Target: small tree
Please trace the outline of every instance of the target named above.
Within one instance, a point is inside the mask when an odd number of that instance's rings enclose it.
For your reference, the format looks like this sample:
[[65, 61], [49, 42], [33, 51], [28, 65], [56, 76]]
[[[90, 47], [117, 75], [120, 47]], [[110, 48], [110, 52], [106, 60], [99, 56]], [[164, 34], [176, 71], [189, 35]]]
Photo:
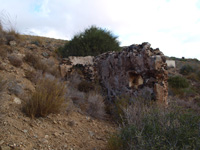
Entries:
[[64, 47], [59, 48], [59, 53], [60, 53], [62, 57], [75, 56], [89, 56], [87, 55], [95, 56], [108, 51], [118, 51], [120, 50], [119, 43], [116, 36], [113, 35], [110, 31], [93, 26], [92, 26], [88, 29], [87, 29], [83, 32], [74, 36], [72, 40], [65, 44]]

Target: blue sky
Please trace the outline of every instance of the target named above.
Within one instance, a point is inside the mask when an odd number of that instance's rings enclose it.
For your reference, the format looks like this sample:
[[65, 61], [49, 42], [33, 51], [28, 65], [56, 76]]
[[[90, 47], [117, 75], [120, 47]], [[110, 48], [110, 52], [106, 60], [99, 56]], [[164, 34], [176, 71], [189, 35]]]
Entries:
[[4, 13], [9, 13], [13, 22], [20, 33], [27, 34], [31, 34], [70, 40], [75, 34], [82, 31], [89, 26], [94, 25], [111, 30], [115, 35], [119, 36], [119, 40], [123, 46], [125, 45], [138, 44], [145, 42], [150, 42], [153, 48], [159, 48], [165, 55], [170, 56], [192, 58], [196, 58], [200, 59], [200, 4], [200, 0], [0, 0], [0, 10]]

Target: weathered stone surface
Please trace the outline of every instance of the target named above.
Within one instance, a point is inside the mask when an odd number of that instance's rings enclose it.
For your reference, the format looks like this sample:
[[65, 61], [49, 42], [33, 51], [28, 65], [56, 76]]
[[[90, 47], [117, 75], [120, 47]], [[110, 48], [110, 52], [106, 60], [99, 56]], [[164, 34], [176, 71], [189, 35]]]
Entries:
[[21, 99], [17, 98], [19, 97], [14, 97], [13, 101], [15, 102], [13, 103], [20, 104], [21, 104]]
[[9, 44], [11, 46], [16, 46], [17, 42], [16, 44], [16, 41], [10, 41]]
[[42, 55], [43, 57], [48, 58], [50, 57], [48, 53], [47, 52], [43, 52]]
[[169, 68], [176, 68], [175, 60], [166, 60], [167, 66]]
[[132, 45], [124, 49], [120, 52], [110, 52], [100, 55], [95, 58], [95, 68], [98, 75], [100, 81], [104, 87], [107, 91], [108, 97], [111, 101], [114, 97], [122, 95], [137, 96], [143, 91], [147, 89], [148, 86], [148, 92], [150, 92], [151, 99], [153, 99], [163, 103], [167, 104], [167, 100], [168, 90], [167, 81], [166, 60], [163, 54], [159, 49], [155, 49], [155, 50], [151, 48], [149, 43], [144, 43], [140, 45]]
[[162, 52], [158, 49], [152, 49], [150, 43], [143, 43], [140, 45], [132, 45], [123, 49], [122, 51], [118, 52], [108, 52], [100, 55], [94, 58], [90, 56], [84, 57], [71, 57], [64, 59], [60, 67], [62, 77], [66, 77], [73, 70], [74, 66], [82, 66], [85, 73], [87, 75], [89, 74], [90, 79], [98, 79], [107, 93], [108, 99], [111, 101], [118, 96], [124, 95], [128, 95], [132, 97], [137, 97], [141, 95], [145, 96], [144, 93], [148, 93], [145, 98], [147, 99], [156, 100], [167, 105], [168, 87], [167, 81], [168, 77], [166, 59]]
[[[93, 72], [93, 68], [94, 60], [93, 62], [94, 57], [92, 56], [80, 57], [76, 57], [72, 56], [68, 58], [64, 58], [62, 61], [62, 64], [60, 66], [60, 71], [61, 75], [63, 78], [68, 74], [73, 71], [73, 67], [77, 66], [78, 68], [82, 68], [85, 73], [87, 74], [92, 74]], [[93, 75], [89, 75], [91, 76]]]

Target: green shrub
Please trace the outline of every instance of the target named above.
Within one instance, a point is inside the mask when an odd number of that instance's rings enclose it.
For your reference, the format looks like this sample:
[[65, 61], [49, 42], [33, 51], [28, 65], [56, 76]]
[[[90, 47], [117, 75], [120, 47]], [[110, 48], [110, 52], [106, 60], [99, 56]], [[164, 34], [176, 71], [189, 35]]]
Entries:
[[181, 66], [180, 73], [184, 75], [189, 75], [191, 73], [195, 72], [194, 68], [189, 65], [184, 65], [182, 68]]
[[181, 89], [179, 88], [185, 88], [189, 87], [189, 83], [188, 82], [184, 77], [178, 76], [172, 76], [174, 77], [169, 77], [168, 82], [170, 87], [171, 86], [173, 88]]
[[108, 142], [107, 150], [158, 150], [181, 149], [199, 149], [200, 147], [199, 128], [200, 118], [199, 114], [185, 110], [181, 108], [175, 107], [173, 108], [171, 107], [167, 109], [165, 108], [161, 109], [155, 108], [150, 111], [142, 111], [143, 115], [141, 117], [142, 122], [139, 126], [134, 123], [123, 126], [118, 132], [113, 134], [110, 138]]
[[38, 83], [36, 87], [36, 91], [33, 93], [32, 94], [30, 98], [25, 104], [23, 108], [24, 111], [27, 115], [28, 116], [32, 118], [39, 117], [44, 117], [51, 113], [55, 113], [59, 112], [64, 105], [65, 99], [66, 88], [64, 83], [59, 82], [58, 80], [54, 79], [42, 78]]
[[88, 29], [87, 29], [83, 32], [74, 36], [72, 40], [66, 43], [64, 47], [59, 48], [59, 50], [58, 50], [62, 57], [75, 56], [89, 56], [87, 55], [95, 56], [108, 51], [116, 51], [120, 50], [119, 43], [117, 39], [117, 37], [113, 36], [113, 34], [109, 31], [93, 26]]
[[116, 122], [122, 123], [124, 120], [124, 112], [123, 110], [127, 108], [129, 106], [130, 102], [130, 97], [126, 96], [119, 96], [121, 97], [117, 97], [114, 101], [114, 105], [113, 103], [111, 108], [108, 108], [112, 110], [109, 110], [115, 119]]
[[175, 88], [171, 88], [172, 91], [175, 96], [176, 94], [179, 98], [186, 99], [188, 98], [196, 95], [196, 91], [189, 87], [190, 88], [183, 88], [179, 89]]

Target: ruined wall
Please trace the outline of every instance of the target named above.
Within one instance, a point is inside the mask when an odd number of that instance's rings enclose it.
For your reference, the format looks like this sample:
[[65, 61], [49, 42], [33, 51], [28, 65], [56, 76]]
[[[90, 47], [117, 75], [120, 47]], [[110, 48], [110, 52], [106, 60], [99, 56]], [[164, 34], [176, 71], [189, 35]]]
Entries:
[[79, 70], [82, 66], [82, 71], [86, 79], [93, 80], [98, 78], [107, 93], [108, 99], [111, 100], [121, 95], [134, 96], [140, 96], [141, 93], [148, 93], [145, 98], [153, 100], [157, 100], [159, 102], [167, 104], [168, 87], [167, 80], [168, 73], [167, 72], [167, 66], [165, 57], [162, 52], [158, 49], [152, 49], [149, 43], [144, 43], [140, 45], [132, 45], [123, 49], [122, 51], [118, 52], [110, 52], [102, 54], [96, 57], [87, 56], [85, 57], [71, 57], [63, 59], [62, 63], [60, 67], [62, 77], [67, 77], [67, 75], [73, 72], [78, 67]]
[[71, 56], [68, 58], [64, 58], [61, 63], [60, 66], [60, 72], [62, 77], [64, 78], [73, 71], [73, 68], [74, 70], [76, 66], [82, 67], [83, 71], [89, 75], [89, 76], [93, 76], [93, 72], [94, 60], [94, 56], [90, 56], [80, 57]]
[[132, 45], [126, 48], [119, 52], [111, 52], [105, 53], [96, 57], [94, 61], [95, 61], [95, 70], [101, 83], [107, 91], [108, 98], [111, 100], [115, 97], [121, 95], [138, 96], [142, 92], [147, 92], [151, 94], [147, 98], [153, 99], [159, 102], [167, 104], [168, 88], [167, 80], [168, 76], [166, 68], [167, 66], [165, 57], [162, 52], [158, 49], [152, 49], [149, 43], [144, 43], [140, 45]]

